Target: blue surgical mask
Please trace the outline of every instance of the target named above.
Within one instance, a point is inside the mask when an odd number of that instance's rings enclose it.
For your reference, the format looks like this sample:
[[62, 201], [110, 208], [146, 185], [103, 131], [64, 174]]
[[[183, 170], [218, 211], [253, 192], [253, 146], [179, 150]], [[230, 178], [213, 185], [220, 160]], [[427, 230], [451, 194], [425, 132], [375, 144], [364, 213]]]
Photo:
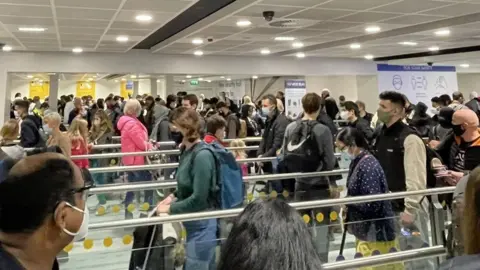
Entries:
[[264, 116], [268, 116], [270, 113], [270, 108], [268, 107], [262, 107], [262, 113]]
[[353, 161], [355, 159], [355, 155], [350, 153], [349, 153], [347, 149], [346, 149], [342, 151], [341, 156], [342, 154], [342, 159], [348, 160], [349, 161]]
[[51, 128], [46, 124], [44, 124], [42, 128], [43, 128], [44, 133], [48, 135], [52, 134], [52, 130], [53, 132], [52, 128]]

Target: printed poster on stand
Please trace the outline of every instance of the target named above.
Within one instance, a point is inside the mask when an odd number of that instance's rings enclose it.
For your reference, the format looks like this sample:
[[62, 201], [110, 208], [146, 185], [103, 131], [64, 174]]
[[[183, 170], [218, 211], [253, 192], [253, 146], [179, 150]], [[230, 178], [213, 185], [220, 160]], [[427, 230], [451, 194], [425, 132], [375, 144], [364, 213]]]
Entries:
[[285, 102], [284, 106], [286, 115], [291, 118], [296, 119], [303, 111], [302, 104], [301, 100], [306, 93], [306, 84], [305, 80], [285, 80]]
[[390, 91], [397, 91], [405, 94], [412, 103], [415, 104], [422, 102], [431, 108], [431, 98], [445, 94], [450, 95], [458, 89], [457, 75], [455, 66], [435, 66], [413, 65], [399, 65], [377, 64], [377, 71], [379, 92]]

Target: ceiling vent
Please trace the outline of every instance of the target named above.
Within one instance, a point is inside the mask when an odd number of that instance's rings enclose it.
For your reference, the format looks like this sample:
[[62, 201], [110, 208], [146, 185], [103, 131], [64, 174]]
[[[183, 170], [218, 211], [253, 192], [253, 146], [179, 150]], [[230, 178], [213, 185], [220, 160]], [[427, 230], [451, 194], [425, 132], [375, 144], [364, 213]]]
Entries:
[[299, 28], [309, 26], [313, 24], [310, 22], [298, 20], [279, 20], [270, 23], [268, 24], [272, 27], [283, 28]]

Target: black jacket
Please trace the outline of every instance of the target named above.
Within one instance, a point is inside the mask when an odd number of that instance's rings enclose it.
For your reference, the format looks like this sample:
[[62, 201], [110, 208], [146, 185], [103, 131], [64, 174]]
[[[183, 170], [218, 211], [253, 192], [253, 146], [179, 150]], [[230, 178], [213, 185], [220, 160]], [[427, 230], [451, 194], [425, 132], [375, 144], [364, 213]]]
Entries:
[[277, 110], [275, 110], [274, 115], [266, 120], [266, 125], [265, 130], [258, 150], [257, 155], [261, 155], [264, 157], [272, 157], [276, 156], [276, 153], [282, 146], [287, 125], [290, 123], [286, 116], [282, 114]]
[[356, 121], [352, 123], [349, 123], [349, 126], [353, 127], [360, 131], [369, 142], [372, 140], [373, 140], [374, 134], [373, 136], [374, 132], [373, 129], [371, 129], [370, 125], [367, 120], [363, 119], [365, 118], [358, 117]]
[[42, 121], [40, 117], [33, 115], [29, 115], [24, 119], [22, 120], [21, 127], [20, 142], [20, 146], [27, 148], [40, 147], [45, 146], [45, 141], [40, 134], [40, 129], [42, 125]]
[[328, 114], [322, 111], [321, 110], [317, 118], [317, 121], [322, 124], [328, 127], [331, 132], [332, 136], [334, 139], [335, 142], [335, 135], [337, 134], [338, 130], [338, 129], [333, 120]]

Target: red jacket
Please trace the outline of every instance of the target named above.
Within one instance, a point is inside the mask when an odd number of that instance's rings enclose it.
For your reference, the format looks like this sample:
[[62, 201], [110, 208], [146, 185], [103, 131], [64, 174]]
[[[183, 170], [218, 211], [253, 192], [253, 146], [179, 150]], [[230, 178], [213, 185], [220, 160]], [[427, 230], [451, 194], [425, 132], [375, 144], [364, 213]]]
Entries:
[[215, 142], [219, 142], [221, 144], [226, 147], [228, 146], [228, 143], [223, 142], [214, 136], [215, 135], [210, 134], [206, 134], [204, 138], [204, 141], [209, 144], [211, 144]]

